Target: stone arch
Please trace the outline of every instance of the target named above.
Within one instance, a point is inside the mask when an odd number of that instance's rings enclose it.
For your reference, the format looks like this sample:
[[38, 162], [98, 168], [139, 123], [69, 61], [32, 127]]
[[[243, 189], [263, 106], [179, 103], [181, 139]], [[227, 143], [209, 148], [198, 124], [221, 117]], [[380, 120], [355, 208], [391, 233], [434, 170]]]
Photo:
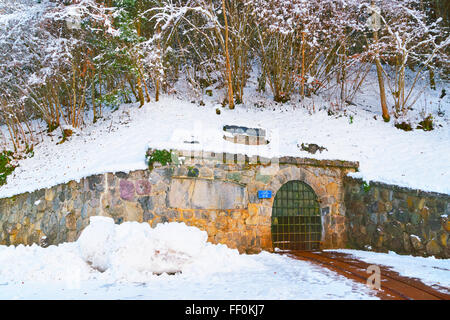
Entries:
[[281, 187], [289, 181], [296, 180], [303, 182], [310, 186], [316, 194], [320, 209], [322, 228], [322, 236], [323, 248], [333, 248], [342, 247], [345, 242], [344, 218], [345, 212], [342, 204], [343, 192], [340, 174], [327, 168], [305, 167], [294, 166], [290, 165], [286, 166], [280, 165], [280, 169], [272, 176], [268, 182], [264, 184], [264, 190], [272, 190], [272, 198], [268, 199], [263, 199], [258, 209], [258, 215], [265, 217], [263, 225], [265, 231], [264, 233], [267, 241], [269, 241], [271, 222], [273, 203], [276, 194]]
[[291, 166], [282, 169], [277, 172], [267, 184], [267, 189], [272, 191], [273, 195], [268, 204], [271, 208], [273, 205], [273, 201], [275, 195], [282, 186], [288, 182], [294, 180], [298, 180], [303, 182], [309, 185], [313, 190], [317, 196], [321, 209], [325, 208], [329, 203], [329, 196], [324, 185], [322, 185], [319, 178], [309, 171], [303, 168]]
[[310, 251], [319, 249], [324, 236], [323, 229], [323, 221], [317, 196], [311, 186], [304, 182], [299, 180], [290, 180], [282, 186], [274, 196], [274, 203], [272, 209], [271, 228], [272, 242], [273, 246], [285, 250], [306, 250]]

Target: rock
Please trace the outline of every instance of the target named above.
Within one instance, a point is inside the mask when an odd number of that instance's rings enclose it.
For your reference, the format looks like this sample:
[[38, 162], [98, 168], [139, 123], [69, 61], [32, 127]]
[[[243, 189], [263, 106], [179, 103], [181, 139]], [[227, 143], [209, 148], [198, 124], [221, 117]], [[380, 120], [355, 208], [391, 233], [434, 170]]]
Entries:
[[379, 223], [378, 222], [378, 217], [376, 213], [370, 213], [369, 216], [371, 221], [375, 224]]
[[309, 144], [301, 143], [301, 145], [297, 144], [297, 147], [304, 151], [307, 151], [308, 153], [315, 154], [318, 150], [321, 154], [322, 151], [327, 150], [328, 152], [327, 148], [320, 146], [316, 144]]
[[49, 188], [51, 189], [46, 189], [45, 194], [45, 200], [48, 201], [53, 201], [53, 200], [55, 197], [56, 193], [54, 189], [55, 188]]
[[398, 238], [394, 238], [393, 240], [392, 238], [391, 245], [392, 249], [396, 252], [398, 252], [402, 251], [403, 247], [403, 245], [402, 240], [401, 240]]
[[402, 210], [399, 210], [395, 212], [394, 215], [397, 220], [403, 223], [405, 223], [409, 222], [409, 218], [408, 213]]
[[258, 172], [257, 171], [255, 178], [256, 181], [261, 182], [265, 184], [269, 183], [272, 177], [273, 176], [267, 175], [262, 174]]
[[441, 220], [438, 218], [428, 219], [429, 228], [430, 226], [431, 231], [439, 231], [441, 228]]
[[380, 196], [383, 201], [388, 202], [392, 200], [392, 191], [391, 191], [387, 189], [382, 189], [380, 192]]
[[76, 230], [76, 224], [77, 220], [75, 214], [73, 213], [68, 213], [65, 217], [65, 226], [70, 230]]
[[120, 180], [120, 197], [124, 200], [130, 201], [134, 200], [134, 196], [135, 192], [134, 184], [132, 182], [125, 180]]
[[448, 232], [450, 232], [450, 220], [447, 220], [444, 224], [444, 229]]
[[172, 179], [167, 198], [168, 200], [168, 205], [170, 208], [191, 209], [216, 209], [221, 210], [237, 209], [246, 207], [248, 198], [246, 188], [230, 182], [215, 180]]
[[151, 185], [149, 181], [147, 180], [139, 180], [137, 181], [136, 182], [136, 193], [139, 195], [149, 195], [151, 192]]
[[367, 210], [366, 205], [361, 201], [352, 201], [350, 206], [349, 208], [351, 212], [357, 215], [362, 215], [366, 214]]
[[338, 193], [338, 185], [334, 182], [332, 182], [326, 185], [326, 190], [329, 195], [337, 195]]
[[201, 167], [203, 168], [200, 168], [199, 172], [199, 176], [203, 178], [212, 178], [213, 176], [213, 171], [209, 168], [205, 167]]
[[44, 212], [46, 208], [46, 200], [39, 200], [35, 203], [36, 205], [37, 211], [40, 212]]
[[418, 251], [423, 249], [423, 245], [421, 240], [418, 236], [414, 235], [410, 235], [410, 240], [412, 245], [414, 249]]
[[238, 182], [241, 180], [242, 176], [239, 172], [231, 172], [233, 173], [229, 173], [226, 175], [226, 179], [233, 181]]
[[153, 219], [154, 217], [153, 213], [149, 212], [145, 212], [144, 210], [143, 217], [143, 221], [146, 222], [147, 222]]
[[412, 213], [410, 217], [411, 221], [412, 224], [415, 225], [419, 223], [422, 219], [422, 216], [418, 214], [414, 213]]
[[87, 216], [87, 204], [83, 204], [81, 210], [81, 216], [82, 218], [86, 218]]
[[405, 232], [403, 234], [403, 246], [406, 252], [411, 252], [411, 249], [412, 247], [409, 235]]
[[137, 203], [133, 202], [126, 202], [125, 205], [125, 213], [126, 211], [125, 221], [132, 221], [143, 222], [143, 215], [144, 211], [141, 206]]
[[438, 255], [440, 254], [442, 250], [437, 241], [433, 239], [434, 240], [429, 241], [426, 246], [426, 250], [429, 255]]
[[184, 219], [191, 219], [193, 216], [193, 212], [189, 210], [185, 210], [187, 211], [183, 211], [182, 214], [182, 215]]
[[162, 181], [158, 181], [155, 185], [152, 186], [152, 192], [155, 193], [159, 193], [167, 191], [168, 185], [164, 182], [161, 180]]
[[98, 191], [102, 192], [104, 191], [103, 180], [103, 175], [94, 175], [96, 176], [91, 176], [87, 178], [89, 186], [89, 189], [92, 191]]
[[224, 179], [225, 177], [226, 176], [224, 171], [220, 169], [214, 169], [214, 178], [217, 179]]
[[385, 202], [384, 205], [386, 212], [391, 212], [393, 208], [392, 203], [393, 202]]
[[141, 206], [144, 211], [144, 212], [153, 210], [154, 208], [154, 206], [152, 198], [153, 197], [147, 196], [143, 197], [140, 197], [138, 200], [138, 202]]
[[448, 233], [444, 232], [441, 232], [439, 236], [439, 239], [440, 243], [444, 248], [447, 247], [448, 243]]
[[49, 245], [48, 239], [45, 235], [41, 237], [39, 241], [39, 245], [44, 248], [48, 247]]
[[116, 172], [115, 174], [118, 178], [122, 179], [126, 179], [128, 177], [126, 173], [124, 172]]

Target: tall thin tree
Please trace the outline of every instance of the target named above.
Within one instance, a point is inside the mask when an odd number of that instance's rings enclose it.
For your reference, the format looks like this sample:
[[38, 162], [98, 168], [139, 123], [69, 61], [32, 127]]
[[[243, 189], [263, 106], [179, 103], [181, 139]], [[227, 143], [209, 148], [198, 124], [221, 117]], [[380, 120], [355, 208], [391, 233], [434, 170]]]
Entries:
[[230, 60], [228, 45], [229, 41], [228, 30], [228, 22], [227, 17], [225, 0], [222, 0], [222, 6], [224, 18], [225, 28], [225, 44], [226, 66], [226, 70], [228, 81], [228, 95], [229, 107], [230, 109], [234, 109], [234, 97], [232, 85], [232, 76]]

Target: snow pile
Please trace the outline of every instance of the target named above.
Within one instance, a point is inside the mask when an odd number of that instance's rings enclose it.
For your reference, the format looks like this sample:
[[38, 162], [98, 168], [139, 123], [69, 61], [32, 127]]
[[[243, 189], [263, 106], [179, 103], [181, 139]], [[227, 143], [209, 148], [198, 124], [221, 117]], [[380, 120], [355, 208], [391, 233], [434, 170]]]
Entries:
[[242, 267], [247, 268], [253, 266], [245, 256], [240, 256], [237, 250], [233, 250], [223, 245], [214, 245], [207, 242], [207, 233], [196, 228], [187, 226], [183, 223], [172, 223], [158, 224], [153, 230], [147, 223], [127, 222], [120, 225], [115, 225], [113, 219], [105, 217], [91, 217], [90, 224], [84, 231], [77, 242], [82, 259], [95, 269], [108, 274], [115, 279], [131, 281], [144, 281], [154, 274], [169, 273], [176, 273], [205, 275], [214, 272], [224, 272], [237, 270]]
[[127, 222], [120, 225], [115, 225], [113, 219], [105, 217], [90, 217], [90, 224], [83, 232], [77, 242], [42, 248], [35, 245], [28, 247], [21, 245], [17, 247], [0, 246], [0, 281], [24, 281], [35, 280], [40, 281], [69, 280], [75, 276], [82, 280], [87, 280], [95, 278], [113, 281], [145, 282], [162, 273], [180, 273], [190, 276], [204, 276], [219, 272], [229, 272], [241, 269], [259, 269], [261, 266], [246, 255], [239, 255], [239, 251], [231, 249], [224, 245], [215, 245], [207, 242], [207, 233], [196, 228], [187, 226], [183, 223], [171, 223], [159, 224], [153, 230], [147, 223]]
[[12, 246], [0, 246], [0, 284], [4, 284], [10, 282], [17, 283], [33, 281], [43, 282], [52, 281], [72, 281], [75, 277], [79, 280], [88, 280], [93, 269], [80, 258], [77, 246], [73, 243], [65, 243], [58, 246], [50, 246], [47, 248], [43, 248], [35, 244], [31, 246], [26, 246], [20, 245], [16, 247]]
[[116, 226], [112, 219], [104, 217], [92, 217], [89, 225], [83, 232], [78, 241], [45, 248], [37, 246], [0, 246], [0, 299], [204, 299], [376, 299], [375, 293], [363, 284], [355, 282], [331, 271], [304, 261], [295, 260], [287, 256], [265, 252], [255, 255], [242, 255], [226, 246], [207, 243], [207, 233], [181, 223], [159, 224], [152, 230], [147, 223], [127, 222]]

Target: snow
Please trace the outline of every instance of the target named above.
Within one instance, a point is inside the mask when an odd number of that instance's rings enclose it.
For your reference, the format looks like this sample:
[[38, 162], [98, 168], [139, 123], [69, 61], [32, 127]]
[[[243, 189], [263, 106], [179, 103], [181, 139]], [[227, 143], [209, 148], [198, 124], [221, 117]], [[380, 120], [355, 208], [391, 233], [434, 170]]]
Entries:
[[187, 226], [183, 223], [160, 224], [153, 230], [147, 223], [130, 222], [115, 226], [113, 219], [105, 217], [91, 217], [91, 223], [82, 234], [77, 242], [79, 246], [81, 258], [93, 268], [102, 272], [106, 271], [117, 279], [123, 279], [127, 281], [138, 282], [145, 281], [154, 273], [161, 273], [165, 272], [172, 273], [181, 272], [192, 275], [203, 276], [211, 272], [231, 272], [243, 268], [251, 267], [251, 262], [241, 263], [245, 260], [239, 257], [238, 250], [230, 250], [224, 246], [212, 246], [207, 243], [207, 233], [196, 228]]
[[240, 255], [237, 250], [206, 242], [206, 232], [180, 223], [159, 224], [153, 230], [147, 223], [127, 222], [116, 226], [111, 218], [103, 217], [92, 217], [90, 225], [84, 230], [78, 241], [45, 248], [37, 246], [0, 246], [0, 299], [208, 299], [376, 299], [375, 292], [364, 286], [326, 269], [282, 255], [263, 252], [257, 255]]
[[388, 253], [380, 253], [347, 249], [335, 249], [331, 250], [325, 250], [349, 254], [360, 260], [367, 262], [386, 266], [403, 276], [420, 279], [425, 284], [436, 287], [437, 290], [442, 290], [442, 286], [448, 290], [444, 293], [450, 293], [450, 259], [438, 259], [434, 257], [416, 257], [408, 255], [400, 255], [391, 251]]

